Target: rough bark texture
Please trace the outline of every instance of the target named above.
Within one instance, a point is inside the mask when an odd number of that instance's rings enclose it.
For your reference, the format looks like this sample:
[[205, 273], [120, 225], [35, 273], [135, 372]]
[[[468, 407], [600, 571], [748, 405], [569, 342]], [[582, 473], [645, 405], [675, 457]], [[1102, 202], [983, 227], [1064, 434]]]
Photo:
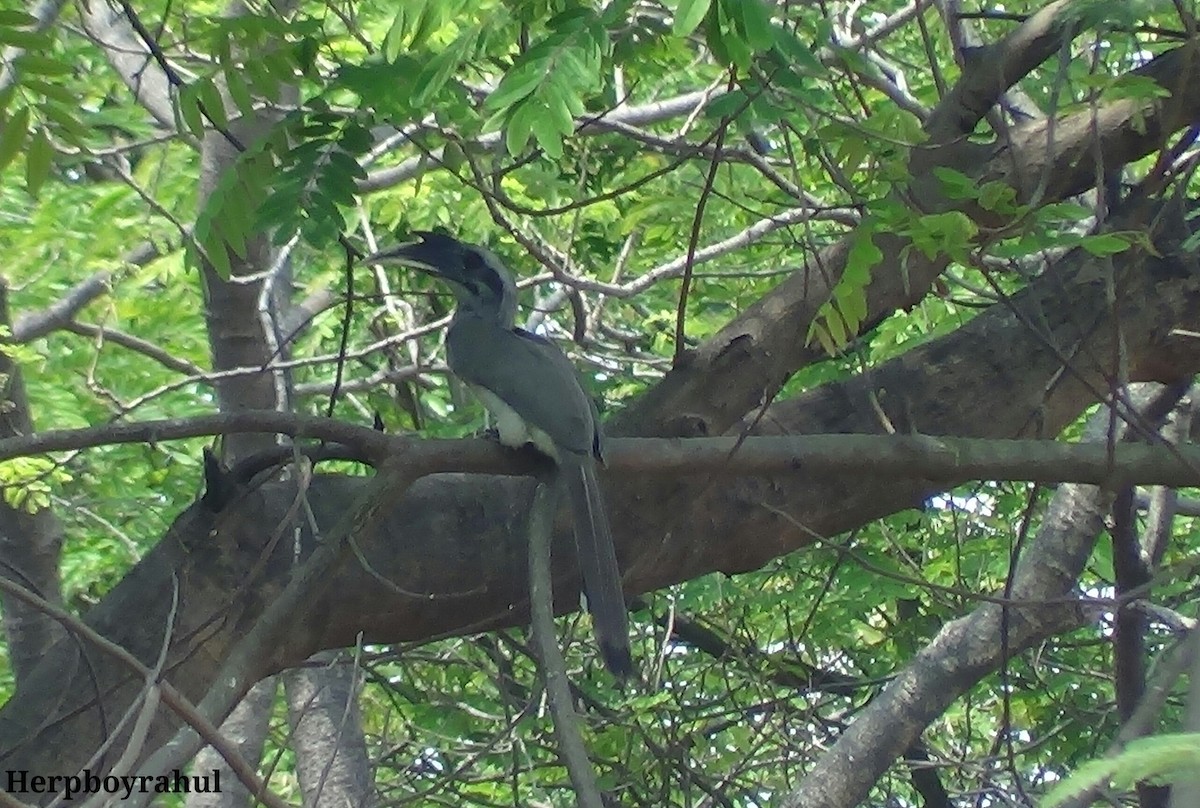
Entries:
[[[221, 725], [221, 733], [232, 742], [245, 761], [260, 761], [269, 727], [277, 680], [271, 677], [256, 684]], [[191, 793], [186, 799], [187, 808], [221, 808], [225, 806], [253, 806], [250, 792], [230, 771], [223, 758], [210, 747], [205, 747], [196, 757], [192, 765], [192, 772], [206, 773], [218, 767], [221, 771], [221, 792]]]
[[[52, 508], [43, 508], [32, 514], [24, 508], [13, 507], [0, 490], [0, 562], [5, 574], [51, 603], [62, 604], [59, 580], [59, 560], [63, 538], [63, 529]], [[63, 636], [61, 629], [52, 618], [14, 598], [0, 597], [5, 635], [8, 641], [8, 654], [16, 681], [21, 682], [51, 645]], [[0, 438], [33, 433], [33, 426], [20, 368], [7, 353], [0, 353], [0, 384], [4, 385], [0, 398], [5, 403], [0, 413]], [[0, 284], [0, 322], [9, 323], [7, 284]]]
[[284, 677], [293, 736], [291, 741], [297, 757], [297, 774], [305, 806], [355, 806], [369, 808], [377, 804], [371, 773], [370, 757], [363, 733], [358, 705], [357, 669], [351, 654], [330, 652], [318, 655], [312, 662], [325, 663], [318, 670], [304, 669], [287, 672]]

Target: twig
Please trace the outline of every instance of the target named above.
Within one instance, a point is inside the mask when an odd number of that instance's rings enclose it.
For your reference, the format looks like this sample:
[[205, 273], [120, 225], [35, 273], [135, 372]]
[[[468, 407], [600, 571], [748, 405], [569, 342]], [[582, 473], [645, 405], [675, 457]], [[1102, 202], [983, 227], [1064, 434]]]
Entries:
[[579, 716], [574, 709], [566, 664], [556, 638], [553, 611], [553, 592], [550, 558], [554, 516], [557, 511], [559, 487], [556, 480], [539, 482], [529, 511], [528, 532], [528, 558], [530, 585], [530, 608], [534, 643], [541, 666], [554, 730], [559, 742], [559, 751], [574, 788], [578, 805], [584, 808], [603, 808], [603, 803], [592, 765], [579, 728]]

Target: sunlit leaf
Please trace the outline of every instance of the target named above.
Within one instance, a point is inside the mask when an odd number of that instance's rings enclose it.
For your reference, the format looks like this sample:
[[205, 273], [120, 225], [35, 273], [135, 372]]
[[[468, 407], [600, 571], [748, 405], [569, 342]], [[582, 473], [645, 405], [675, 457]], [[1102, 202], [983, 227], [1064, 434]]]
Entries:
[[30, 117], [30, 111], [28, 107], [21, 106], [0, 126], [0, 171], [7, 167], [21, 150], [27, 136]]
[[552, 116], [543, 114], [539, 115], [532, 115], [530, 119], [532, 132], [538, 144], [551, 159], [560, 159], [563, 153], [563, 135]]
[[1080, 241], [1080, 246], [1090, 254], [1101, 257], [1109, 256], [1123, 252], [1130, 248], [1130, 241], [1128, 237], [1118, 233], [1102, 233], [1083, 237]]
[[534, 92], [547, 78], [546, 74], [535, 65], [526, 64], [513, 69], [506, 74], [495, 91], [490, 94], [485, 103], [485, 108], [498, 111], [510, 108]]
[[5, 9], [0, 11], [0, 26], [7, 27], [29, 27], [37, 24], [37, 18], [25, 12], [17, 10]]
[[403, 47], [407, 32], [407, 24], [409, 13], [408, 5], [404, 3], [398, 3], [396, 13], [388, 30], [384, 37], [383, 44], [383, 56], [386, 61], [393, 62], [399, 55]]
[[228, 121], [222, 97], [214, 82], [210, 78], [196, 80], [196, 88], [198, 104], [201, 112], [207, 120], [212, 122], [215, 127], [222, 129], [228, 129]]
[[192, 135], [198, 138], [202, 138], [206, 131], [206, 124], [200, 108], [199, 88], [193, 83], [183, 87], [180, 91], [177, 109], [185, 125]]
[[525, 105], [515, 110], [506, 123], [505, 132], [505, 145], [509, 155], [518, 156], [523, 152], [532, 132], [533, 123], [536, 113], [532, 107]]
[[775, 42], [775, 29], [771, 22], [769, 11], [763, 0], [738, 0], [737, 5], [741, 15], [741, 29], [746, 41], [754, 51], [763, 51], [772, 47]]
[[696, 29], [707, 13], [711, 0], [679, 0], [675, 10], [672, 26], [672, 33], [677, 36], [686, 36]]
[[38, 128], [31, 137], [26, 159], [26, 187], [31, 196], [36, 197], [45, 181], [48, 177], [53, 163], [54, 152], [45, 128]]

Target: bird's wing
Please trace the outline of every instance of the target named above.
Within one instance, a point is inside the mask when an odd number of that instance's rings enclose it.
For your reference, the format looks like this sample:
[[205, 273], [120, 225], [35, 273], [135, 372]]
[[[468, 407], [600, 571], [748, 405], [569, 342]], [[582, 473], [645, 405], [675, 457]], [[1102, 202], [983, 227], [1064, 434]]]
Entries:
[[597, 424], [593, 417], [594, 405], [581, 387], [575, 368], [567, 357], [553, 343], [518, 329], [508, 328], [480, 318], [460, 318], [453, 324], [447, 337], [451, 368], [463, 381], [486, 389], [510, 407], [528, 424], [544, 432], [561, 451], [577, 454], [592, 454], [596, 444]]

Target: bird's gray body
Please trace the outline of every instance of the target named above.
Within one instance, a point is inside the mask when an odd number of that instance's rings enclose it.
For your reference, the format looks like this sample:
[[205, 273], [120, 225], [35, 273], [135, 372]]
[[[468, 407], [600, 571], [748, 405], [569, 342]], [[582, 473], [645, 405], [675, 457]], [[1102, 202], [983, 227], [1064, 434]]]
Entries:
[[530, 443], [554, 460], [571, 505], [577, 550], [589, 612], [604, 661], [613, 672], [624, 677], [632, 672], [627, 616], [619, 568], [596, 473], [597, 462], [602, 461], [603, 436], [595, 405], [580, 385], [574, 366], [554, 343], [515, 327], [516, 288], [506, 268], [489, 251], [439, 234], [420, 233], [422, 240], [373, 256], [369, 260], [392, 260], [426, 270], [449, 282], [459, 302], [446, 337], [449, 366], [456, 376], [471, 387], [492, 415], [501, 443], [515, 448]]
[[[560, 454], [592, 454], [600, 432], [592, 414], [590, 400], [579, 385], [574, 366], [554, 344], [511, 326], [506, 327], [473, 312], [460, 310], [453, 318], [446, 340], [449, 364], [456, 376], [477, 389], [482, 401], [496, 419], [501, 441], [506, 445], [517, 447], [529, 442], [557, 461]], [[521, 368], [537, 367], [536, 388], [522, 380]]]

